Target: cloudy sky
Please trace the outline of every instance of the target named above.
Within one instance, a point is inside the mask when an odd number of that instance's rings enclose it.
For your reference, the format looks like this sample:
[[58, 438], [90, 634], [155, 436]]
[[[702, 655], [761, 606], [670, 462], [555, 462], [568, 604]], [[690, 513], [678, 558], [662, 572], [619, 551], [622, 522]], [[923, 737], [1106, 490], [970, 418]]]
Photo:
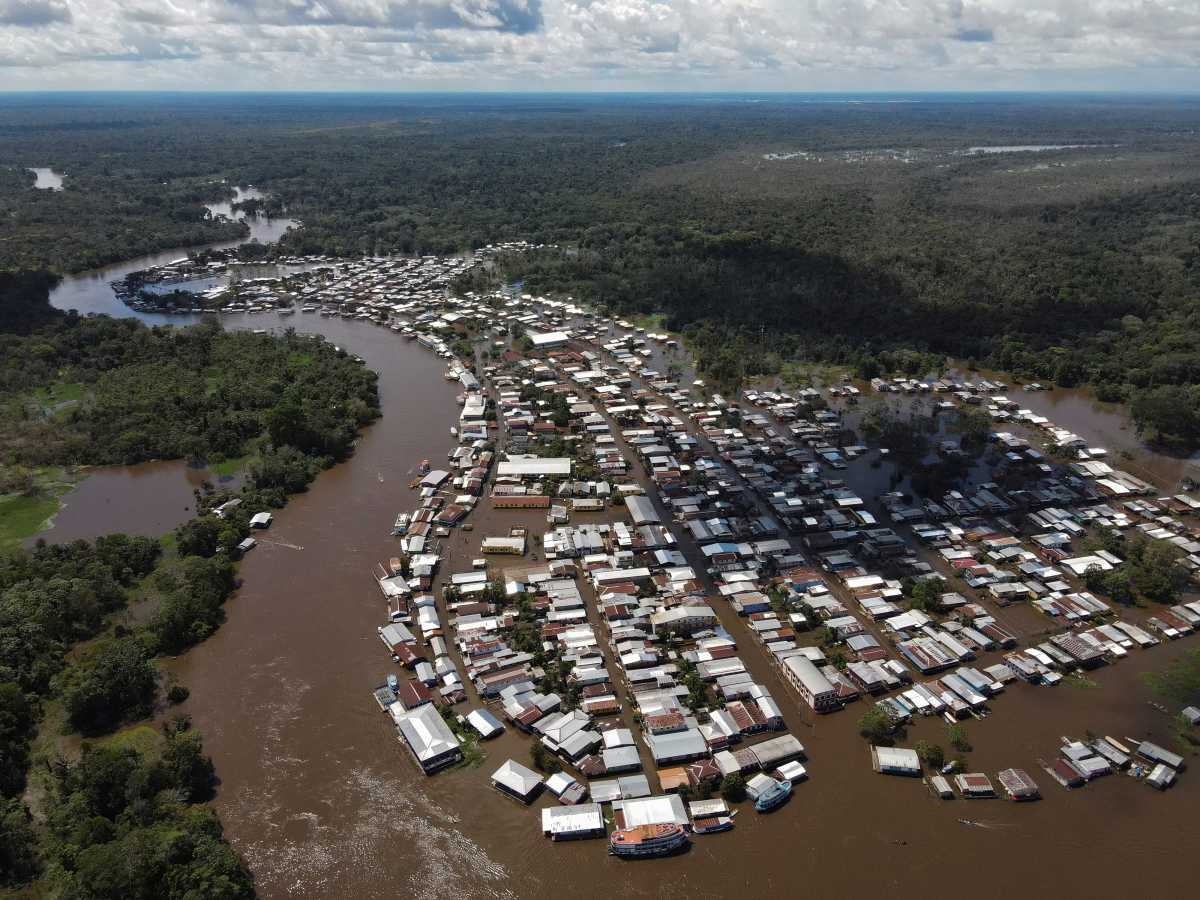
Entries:
[[451, 90], [864, 90], [1063, 89], [1200, 90], [1200, 0], [0, 0], [0, 90], [56, 89]]

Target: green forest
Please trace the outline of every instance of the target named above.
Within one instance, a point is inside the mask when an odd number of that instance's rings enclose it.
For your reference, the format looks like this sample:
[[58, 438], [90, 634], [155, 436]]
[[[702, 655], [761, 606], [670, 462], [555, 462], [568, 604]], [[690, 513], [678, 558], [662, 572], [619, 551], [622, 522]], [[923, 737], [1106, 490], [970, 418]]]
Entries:
[[[707, 376], [729, 385], [796, 360], [832, 361], [874, 375], [905, 351], [952, 356], [1064, 386], [1091, 385], [1101, 399], [1130, 402], [1136, 424], [1149, 439], [1188, 446], [1200, 445], [1200, 356], [1195, 349], [1200, 241], [1200, 148], [1194, 135], [1200, 107], [1195, 99], [1061, 96], [930, 97], [914, 104], [823, 104], [780, 95], [752, 103], [683, 98], [362, 96], [333, 99], [255, 96], [93, 101], [6, 99], [0, 137], [0, 171], [10, 189], [0, 192], [0, 266], [68, 272], [147, 249], [224, 236], [225, 226], [205, 220], [201, 201], [227, 195], [232, 184], [252, 184], [270, 193], [265, 207], [303, 222], [283, 238], [279, 252], [347, 254], [456, 251], [514, 238], [553, 243], [561, 249], [505, 261], [501, 272], [534, 290], [567, 292], [621, 313], [663, 312], [671, 329], [688, 330]], [[25, 168], [37, 164], [68, 173], [64, 191], [36, 191]], [[1039, 153], [978, 153], [972, 147], [1057, 146]]]
[[[213, 322], [188, 328], [148, 327], [136, 320], [60, 315], [28, 334], [0, 333], [0, 465], [10, 467], [119, 464], [178, 458], [212, 461], [292, 447], [326, 465], [347, 455], [361, 427], [379, 415], [376, 375], [346, 354], [320, 342], [290, 333], [278, 339], [246, 332], [226, 332]], [[11, 303], [27, 309], [28, 283], [40, 286], [45, 307], [45, 276], [36, 273], [3, 276], [0, 311]], [[56, 386], [70, 399], [53, 403]]]
[[[326, 467], [350, 454], [360, 429], [379, 415], [376, 375], [330, 345], [289, 334], [279, 337], [225, 332], [211, 322], [185, 329], [147, 327], [139, 322], [59, 313], [47, 306], [53, 276], [17, 272], [0, 277], [0, 497], [23, 499], [39, 490], [38, 472], [46, 467], [136, 462], [162, 458], [250, 458], [238, 491], [204, 492], [198, 516], [159, 540], [117, 534], [64, 544], [44, 544], [0, 554], [0, 886], [30, 883], [54, 896], [85, 898], [252, 897], [251, 875], [222, 838], [220, 822], [206, 804], [216, 786], [213, 766], [186, 720], [164, 721], [159, 729], [137, 722], [161, 718], [168, 706], [187, 697], [184, 687], [166, 683], [155, 660], [182, 652], [210, 635], [223, 621], [225, 604], [236, 589], [237, 544], [248, 535], [252, 512], [280, 507]], [[58, 731], [85, 738], [77, 759], [57, 750]], [[221, 518], [211, 512], [215, 504], [236, 497], [243, 501]], [[136, 603], [138, 616], [124, 616]]]

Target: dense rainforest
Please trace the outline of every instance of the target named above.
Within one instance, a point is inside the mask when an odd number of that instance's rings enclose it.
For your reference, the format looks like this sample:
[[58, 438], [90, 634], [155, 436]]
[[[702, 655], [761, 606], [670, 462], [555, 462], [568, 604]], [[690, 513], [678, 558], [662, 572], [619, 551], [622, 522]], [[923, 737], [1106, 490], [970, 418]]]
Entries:
[[[189, 328], [149, 327], [135, 320], [53, 314], [42, 327], [26, 334], [0, 334], [0, 466], [20, 466], [134, 463], [154, 459], [187, 458], [215, 461], [288, 446], [327, 463], [346, 456], [360, 428], [378, 415], [376, 376], [358, 361], [320, 342], [289, 333], [278, 339], [246, 332], [225, 332], [212, 322]], [[11, 303], [28, 310], [28, 291], [41, 289], [41, 310], [46, 308], [46, 280], [42, 274], [0, 275], [0, 317]]]
[[[137, 462], [145, 459], [247, 457], [245, 478], [237, 491], [202, 492], [198, 515], [162, 540], [117, 535], [0, 553], [0, 886], [35, 882], [54, 896], [88, 898], [253, 896], [252, 877], [221, 836], [221, 824], [204, 802], [212, 795], [216, 774], [185, 718], [167, 722], [159, 729], [130, 724], [165, 713], [164, 706], [187, 698], [183, 686], [164, 684], [155, 658], [180, 653], [213, 633], [236, 586], [237, 544], [248, 535], [252, 512], [280, 507], [327, 466], [351, 453], [359, 429], [379, 414], [376, 377], [359, 362], [328, 345], [289, 333], [280, 337], [224, 332], [212, 322], [186, 329], [148, 328], [139, 322], [59, 313], [47, 305], [53, 278], [42, 272], [0, 275], [0, 499], [38, 491], [37, 472], [48, 466]], [[64, 757], [54, 748], [58, 729], [85, 737], [81, 754]], [[235, 497], [242, 502], [219, 517], [213, 507]], [[136, 602], [138, 615], [123, 615]]]
[[243, 223], [212, 216], [204, 203], [226, 199], [234, 194], [231, 188], [209, 178], [181, 177], [179, 168], [150, 173], [139, 166], [135, 173], [113, 157], [93, 160], [93, 167], [72, 169], [61, 190], [33, 189], [33, 174], [16, 167], [0, 167], [0, 245], [7, 267], [40, 268], [73, 271], [93, 268], [164, 249], [193, 246], [244, 237], [249, 228]]
[[[536, 256], [506, 261], [501, 270], [533, 290], [560, 291], [599, 302], [620, 313], [663, 312], [671, 328], [688, 329], [707, 374], [730, 383], [793, 359], [819, 359], [850, 365], [866, 376], [891, 366], [903, 351], [962, 357], [1048, 382], [1093, 385], [1101, 398], [1130, 401], [1136, 422], [1151, 435], [1191, 445], [1200, 442], [1200, 353], [1195, 350], [1200, 249], [1200, 101], [1186, 97], [1022, 96], [924, 96], [899, 103], [797, 97], [279, 96], [70, 97], [4, 99], [0, 171], [7, 170], [0, 230], [0, 266], [74, 271], [96, 262], [91, 254], [131, 256], [153, 242], [174, 240], [181, 223], [215, 233], [198, 204], [234, 184], [253, 184], [270, 194], [266, 206], [303, 222], [281, 241], [281, 251], [343, 255], [453, 251], [520, 237], [559, 245]], [[51, 166], [67, 175], [64, 191], [34, 190], [28, 166]]]

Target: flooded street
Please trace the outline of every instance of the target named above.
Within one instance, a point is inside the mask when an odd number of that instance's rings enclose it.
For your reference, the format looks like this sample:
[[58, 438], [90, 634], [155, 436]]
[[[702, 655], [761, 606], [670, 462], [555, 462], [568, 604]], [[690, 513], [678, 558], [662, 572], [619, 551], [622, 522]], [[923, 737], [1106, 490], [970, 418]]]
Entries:
[[[1190, 891], [1194, 877], [1186, 852], [1193, 846], [1200, 785], [1193, 770], [1163, 795], [1121, 774], [1103, 778], [1074, 793], [1060, 788], [1036, 764], [1054, 755], [1061, 735], [1108, 734], [1170, 743], [1167, 718], [1149, 705], [1138, 676], [1195, 647], [1194, 639], [1164, 645], [1088, 675], [1096, 685], [1043, 688], [1015, 682], [994, 701], [989, 719], [967, 723], [972, 771], [1024, 767], [1039, 781], [1045, 800], [1021, 806], [1000, 800], [934, 800], [918, 780], [875, 775], [856, 723], [868, 703], [817, 718], [782, 681], [725, 603], [717, 606], [721, 618], [745, 644], [742, 657], [780, 703], [790, 731], [807, 747], [810, 778], [782, 810], [761, 816], [744, 804], [732, 833], [696, 837], [689, 852], [670, 859], [626, 863], [608, 856], [603, 841], [554, 844], [541, 836], [538, 808], [555, 801], [547, 795], [530, 810], [490, 788], [487, 776], [508, 757], [528, 765], [530, 740], [512, 730], [483, 746], [487, 759], [479, 766], [423, 777], [369, 692], [394, 668], [376, 634], [385, 609], [369, 570], [397, 552], [389, 531], [396, 513], [412, 507], [411, 474], [423, 457], [437, 466], [450, 446], [459, 386], [443, 379], [443, 361], [385, 329], [339, 318], [221, 315], [225, 327], [286, 328], [315, 332], [362, 357], [378, 374], [384, 417], [364, 432], [353, 458], [319, 477], [308, 492], [292, 499], [241, 566], [242, 588], [227, 606], [228, 620], [212, 638], [167, 666], [193, 693], [184, 707], [202, 731], [222, 782], [216, 802], [228, 835], [254, 871], [262, 897], [532, 897], [682, 897], [861, 896], [882, 891], [904, 897], [959, 888], [983, 898], [1023, 891], [1126, 898], [1150, 883], [1155, 894]], [[482, 537], [518, 521], [483, 504], [472, 515], [474, 532], [453, 531], [441, 574], [465, 570]], [[54, 304], [116, 315], [130, 313], [107, 289], [59, 288]], [[940, 719], [916, 722], [903, 746], [922, 739], [947, 743]], [[1010, 393], [1031, 408], [1049, 396]], [[186, 317], [143, 315], [148, 321], [182, 323]], [[1085, 435], [1064, 413], [1044, 412]]]
[[[558, 889], [579, 896], [697, 897], [818, 888], [818, 894], [854, 894], [885, 888], [908, 895], [940, 878], [950, 883], [971, 879], [974, 894], [997, 897], [1027, 884], [1072, 891], [1089, 882], [1091, 894], [1120, 897], [1137, 888], [1143, 869], [1174, 854], [1200, 796], [1190, 772], [1162, 796], [1124, 776], [1113, 776], [1069, 794], [1036, 767], [1036, 758], [1052, 755], [1062, 734], [1082, 736], [1086, 730], [1166, 741], [1166, 718], [1148, 705], [1137, 673], [1188, 649], [1188, 642], [1163, 647], [1092, 675], [1099, 687], [1046, 689], [1017, 683], [996, 701], [990, 719], [969, 725], [972, 769], [1026, 766], [1043, 785], [1044, 802], [1019, 806], [999, 800], [936, 802], [918, 781], [875, 776], [855, 724], [866, 703], [815, 720], [751, 645], [744, 656], [784, 705], [785, 716], [809, 752], [811, 781], [799, 787], [794, 802], [769, 817], [744, 810], [733, 833], [697, 838], [690, 853], [668, 860], [627, 864], [607, 856], [602, 841], [552, 845], [539, 832], [538, 814], [491, 790], [486, 776], [507, 757], [528, 761], [529, 738], [509, 732], [484, 746], [488, 757], [480, 767], [423, 778], [368, 693], [391, 668], [374, 632], [383, 608], [368, 569], [395, 551], [389, 520], [412, 500], [405, 481], [417, 460], [439, 458], [457, 408], [439, 360], [384, 330], [361, 324], [309, 319], [296, 324], [317, 327], [380, 373], [385, 417], [365, 434], [354, 459], [325, 475], [279, 514], [268, 538], [304, 547], [302, 552], [264, 543], [242, 565], [245, 586], [229, 607], [229, 620], [217, 635], [172, 666], [194, 693], [187, 707], [203, 730], [223, 781], [218, 804], [230, 836], [247, 856], [264, 896], [531, 896]], [[456, 533], [446, 572], [457, 571], [480, 534], [492, 533], [489, 509], [475, 514], [476, 534]], [[1088, 854], [1088, 872], [1047, 864], [1065, 849]], [[940, 720], [918, 722], [906, 744], [919, 738], [945, 742]], [[1182, 889], [1187, 878], [1177, 865], [1157, 883]], [[984, 822], [987, 828], [961, 825], [959, 817]]]

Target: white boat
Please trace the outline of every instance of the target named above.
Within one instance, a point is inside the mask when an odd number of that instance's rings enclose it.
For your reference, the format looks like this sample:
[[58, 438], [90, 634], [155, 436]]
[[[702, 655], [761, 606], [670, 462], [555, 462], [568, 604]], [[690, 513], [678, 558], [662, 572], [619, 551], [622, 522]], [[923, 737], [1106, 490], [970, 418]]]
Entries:
[[666, 856], [689, 843], [687, 833], [680, 826], [672, 824], [658, 824], [656, 825], [645, 825], [614, 831], [610, 837], [609, 854], [627, 858]]

